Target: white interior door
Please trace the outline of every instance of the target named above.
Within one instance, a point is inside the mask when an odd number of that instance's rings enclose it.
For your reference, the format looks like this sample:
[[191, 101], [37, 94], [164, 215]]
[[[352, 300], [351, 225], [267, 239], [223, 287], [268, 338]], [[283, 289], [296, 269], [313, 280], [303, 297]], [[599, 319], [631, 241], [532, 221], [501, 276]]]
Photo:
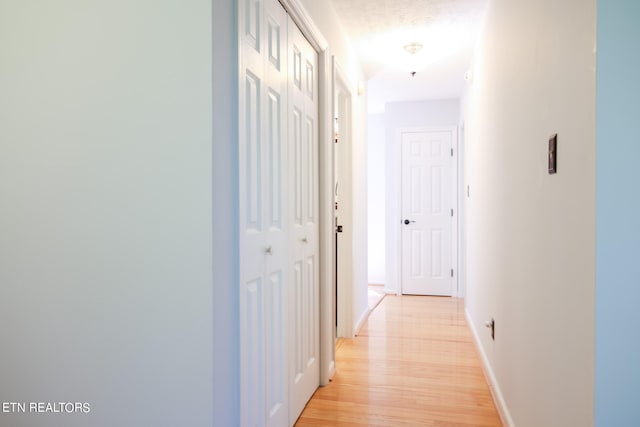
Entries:
[[289, 192], [291, 196], [290, 210], [291, 218], [291, 259], [293, 283], [289, 293], [290, 323], [290, 423], [294, 423], [319, 384], [319, 225], [318, 116], [318, 101], [317, 54], [293, 21], [289, 17], [289, 97], [290, 183]]
[[438, 131], [405, 132], [401, 133], [402, 155], [402, 261], [402, 293], [407, 294], [452, 296], [454, 292], [453, 267], [453, 238], [455, 196], [453, 147], [455, 130]]
[[288, 237], [290, 220], [287, 199], [287, 163], [288, 153], [286, 123], [287, 83], [287, 15], [276, 0], [240, 2], [240, 41], [242, 53], [239, 72], [240, 86], [239, 202], [240, 208], [240, 276], [241, 426], [285, 426], [289, 423], [288, 360], [286, 301], [290, 278]]

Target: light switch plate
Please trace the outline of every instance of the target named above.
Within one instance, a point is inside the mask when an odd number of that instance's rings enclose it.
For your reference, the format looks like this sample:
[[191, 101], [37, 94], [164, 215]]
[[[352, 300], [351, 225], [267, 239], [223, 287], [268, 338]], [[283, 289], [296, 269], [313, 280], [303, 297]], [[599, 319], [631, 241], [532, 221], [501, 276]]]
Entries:
[[557, 173], [557, 134], [553, 134], [549, 139], [548, 152], [548, 173], [553, 174]]

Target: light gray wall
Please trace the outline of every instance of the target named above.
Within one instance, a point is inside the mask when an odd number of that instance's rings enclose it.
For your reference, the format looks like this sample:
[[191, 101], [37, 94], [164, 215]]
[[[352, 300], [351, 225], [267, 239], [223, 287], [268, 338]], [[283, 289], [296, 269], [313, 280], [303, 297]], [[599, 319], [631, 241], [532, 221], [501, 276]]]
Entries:
[[397, 243], [401, 239], [400, 226], [401, 213], [398, 195], [400, 190], [401, 176], [401, 162], [398, 135], [399, 130], [414, 127], [457, 127], [460, 121], [460, 101], [456, 99], [449, 99], [445, 100], [433, 100], [409, 102], [387, 103], [385, 108], [384, 121], [386, 141], [386, 154], [385, 158], [386, 166], [386, 213], [386, 258], [385, 271], [386, 275], [385, 288], [388, 292], [400, 292], [399, 278], [400, 270], [400, 262]]
[[[473, 72], [474, 77], [465, 113], [465, 137], [466, 177], [471, 194], [467, 201], [467, 307], [472, 327], [479, 335], [483, 355], [488, 359], [495, 384], [513, 423], [519, 427], [593, 426], [594, 392], [595, 177], [595, 68], [596, 2], [577, 0], [558, 2], [554, 0], [491, 0], [487, 14], [485, 31]], [[558, 172], [554, 175], [547, 174], [548, 138], [556, 132], [558, 136]], [[495, 342], [483, 324], [490, 318], [496, 319]]]
[[210, 1], [143, 1], [115, 0], [104, 2], [5, 0], [0, 7], [0, 237], [0, 402], [89, 402], [90, 414], [0, 414], [0, 426], [212, 426], [212, 361], [212, 214], [212, 86], [212, 13]]
[[637, 136], [640, 132], [637, 100], [640, 95], [637, 73], [640, 62], [636, 47], [640, 41], [640, 4], [635, 1], [619, 1], [598, 2], [597, 135], [596, 286], [595, 398], [595, 423], [598, 427], [636, 425], [640, 419], [640, 341], [636, 338], [640, 327], [640, 313], [636, 307], [640, 296], [640, 265], [638, 258], [640, 251], [640, 202], [637, 185], [640, 180], [640, 147]]
[[442, 100], [432, 100], [405, 102], [399, 102], [387, 103], [385, 106], [385, 125], [387, 129], [387, 141], [391, 136], [395, 137], [394, 131], [400, 128], [417, 127], [457, 126], [459, 124], [460, 112], [460, 103], [459, 99], [446, 99]]
[[234, 0], [214, 0], [213, 5], [213, 141], [213, 285], [214, 291], [213, 310], [213, 417], [217, 426], [234, 426], [240, 424], [240, 351], [239, 336], [238, 245], [238, 116], [238, 88], [236, 16]]

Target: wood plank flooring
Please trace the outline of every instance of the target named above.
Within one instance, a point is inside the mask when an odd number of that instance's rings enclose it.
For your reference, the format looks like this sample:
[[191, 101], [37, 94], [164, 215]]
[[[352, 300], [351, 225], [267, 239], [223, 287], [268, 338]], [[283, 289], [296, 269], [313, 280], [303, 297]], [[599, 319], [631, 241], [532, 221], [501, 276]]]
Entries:
[[393, 426], [438, 426], [442, 427], [475, 426], [502, 426], [489, 391], [464, 314], [463, 300], [454, 298], [387, 295], [372, 313], [357, 338], [341, 340], [336, 353], [337, 371], [331, 383], [318, 389], [298, 420], [295, 426]]

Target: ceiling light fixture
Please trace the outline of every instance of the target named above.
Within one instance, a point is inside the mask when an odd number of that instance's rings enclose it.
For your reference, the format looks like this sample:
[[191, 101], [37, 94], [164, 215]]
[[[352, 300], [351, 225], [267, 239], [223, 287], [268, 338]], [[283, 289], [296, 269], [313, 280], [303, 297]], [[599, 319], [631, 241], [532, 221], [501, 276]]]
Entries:
[[423, 47], [423, 44], [415, 42], [411, 43], [410, 43], [403, 46], [404, 50], [408, 52], [409, 54], [413, 55], [420, 51]]
[[[404, 50], [413, 56], [420, 51], [423, 47], [424, 46], [420, 43], [416, 42], [412, 42], [403, 46]], [[415, 65], [416, 60], [412, 59], [410, 62], [412, 63], [411, 68], [415, 68], [416, 64]], [[416, 73], [415, 69], [414, 71], [410, 71], [410, 75], [415, 78]]]

